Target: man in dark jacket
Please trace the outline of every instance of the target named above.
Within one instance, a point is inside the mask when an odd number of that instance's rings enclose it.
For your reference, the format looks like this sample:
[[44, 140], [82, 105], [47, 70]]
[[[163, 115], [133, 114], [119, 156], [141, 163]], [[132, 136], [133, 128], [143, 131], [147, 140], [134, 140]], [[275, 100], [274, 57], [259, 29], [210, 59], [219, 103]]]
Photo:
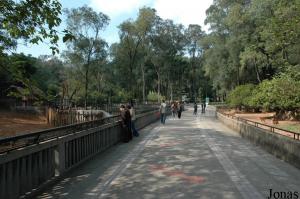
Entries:
[[131, 128], [130, 121], [131, 123], [131, 118], [129, 110], [123, 105], [121, 105], [120, 108], [121, 123], [122, 127], [123, 141], [124, 142], [129, 142], [132, 138]]
[[181, 117], [181, 115], [184, 109], [183, 102], [181, 101], [179, 102], [178, 115], [179, 120]]
[[198, 107], [196, 101], [194, 104], [194, 113], [192, 114], [197, 115], [197, 109]]

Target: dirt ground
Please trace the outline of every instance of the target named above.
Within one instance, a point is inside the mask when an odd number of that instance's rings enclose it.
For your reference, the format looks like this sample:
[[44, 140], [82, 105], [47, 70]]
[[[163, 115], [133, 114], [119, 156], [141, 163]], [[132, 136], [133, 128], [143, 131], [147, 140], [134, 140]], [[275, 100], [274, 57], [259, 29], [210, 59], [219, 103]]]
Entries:
[[0, 138], [3, 137], [7, 137], [21, 134], [28, 133], [44, 129], [51, 128], [51, 126], [46, 124], [46, 118], [44, 117], [37, 116], [25, 114], [8, 112], [0, 111]]
[[283, 120], [278, 121], [278, 124], [273, 124], [272, 119], [265, 119], [265, 121], [261, 121], [260, 117], [271, 117], [275, 115], [275, 112], [261, 113], [237, 113], [233, 110], [226, 110], [225, 113], [237, 116], [238, 117], [244, 118], [252, 121], [257, 122], [271, 126], [278, 127], [276, 128], [281, 128], [287, 130], [300, 133], [300, 121], [281, 121]]

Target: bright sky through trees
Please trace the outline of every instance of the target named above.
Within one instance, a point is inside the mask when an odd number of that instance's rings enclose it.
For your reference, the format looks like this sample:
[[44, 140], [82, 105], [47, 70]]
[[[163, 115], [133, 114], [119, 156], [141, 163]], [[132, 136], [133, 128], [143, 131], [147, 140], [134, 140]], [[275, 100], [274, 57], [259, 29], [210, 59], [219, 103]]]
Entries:
[[[147, 6], [152, 7], [156, 9], [159, 16], [165, 19], [172, 19], [176, 23], [183, 23], [186, 27], [190, 24], [198, 24], [202, 26], [205, 31], [209, 28], [204, 26], [204, 21], [206, 16], [205, 12], [208, 7], [212, 4], [213, 0], [143, 0], [126, 0], [128, 1], [120, 0], [78, 0], [74, 1], [66, 0], [61, 1], [63, 8], [74, 8], [85, 5], [91, 6], [94, 10], [98, 12], [102, 12], [106, 14], [110, 17], [110, 24], [102, 34], [102, 38], [106, 40], [110, 44], [114, 43], [119, 41], [118, 29], [117, 27], [125, 20], [130, 18], [135, 19], [137, 16], [138, 11], [140, 7]], [[51, 51], [46, 43], [42, 43], [38, 45], [27, 44], [27, 46], [23, 45], [19, 45], [17, 51], [20, 53], [31, 54], [36, 57], [40, 55], [51, 54]], [[65, 45], [60, 40], [59, 45], [61, 52], [66, 49]], [[61, 31], [65, 27], [64, 18], [61, 27]]]

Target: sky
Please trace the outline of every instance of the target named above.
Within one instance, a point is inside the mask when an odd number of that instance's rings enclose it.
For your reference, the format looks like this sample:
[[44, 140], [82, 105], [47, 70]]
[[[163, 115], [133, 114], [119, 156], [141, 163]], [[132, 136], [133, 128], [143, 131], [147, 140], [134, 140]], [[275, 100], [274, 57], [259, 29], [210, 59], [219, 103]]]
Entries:
[[[104, 13], [110, 17], [110, 23], [101, 34], [102, 37], [109, 45], [119, 41], [118, 26], [124, 21], [130, 18], [134, 20], [137, 17], [139, 8], [146, 6], [156, 9], [157, 15], [164, 19], [172, 19], [176, 23], [181, 23], [187, 27], [190, 24], [197, 24], [201, 25], [202, 29], [207, 31], [209, 27], [204, 25], [204, 21], [206, 17], [205, 12], [213, 2], [213, 0], [61, 0], [62, 8], [76, 8], [85, 5], [92, 7], [95, 11]], [[51, 51], [47, 42], [45, 42], [37, 45], [27, 44], [19, 44], [17, 50], [18, 53], [30, 54], [35, 57], [42, 55], [50, 55]], [[61, 40], [58, 44], [61, 52], [66, 49], [66, 47]], [[61, 32], [65, 27], [64, 16], [59, 29]]]

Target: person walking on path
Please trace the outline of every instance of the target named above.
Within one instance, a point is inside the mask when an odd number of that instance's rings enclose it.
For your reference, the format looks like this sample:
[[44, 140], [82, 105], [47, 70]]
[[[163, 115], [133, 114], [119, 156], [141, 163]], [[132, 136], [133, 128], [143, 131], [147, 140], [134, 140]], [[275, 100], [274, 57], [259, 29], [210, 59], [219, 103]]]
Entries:
[[162, 102], [160, 106], [160, 114], [161, 118], [159, 119], [161, 119], [161, 123], [164, 124], [165, 124], [166, 116], [166, 105], [165, 100], [162, 100]]
[[180, 101], [178, 104], [178, 118], [180, 119], [181, 118], [181, 114], [183, 110], [183, 103]]
[[177, 108], [177, 106], [175, 102], [173, 102], [171, 106], [172, 116], [173, 116], [173, 120], [175, 120], [176, 116]]
[[192, 114], [197, 115], [197, 103], [195, 101], [194, 106], [194, 113]]
[[139, 135], [138, 131], [136, 130], [135, 125], [136, 115], [135, 110], [133, 104], [132, 106], [128, 105], [128, 108], [130, 112], [131, 118], [131, 128], [133, 135], [134, 136], [138, 137]]
[[201, 113], [205, 113], [205, 110], [206, 106], [205, 101], [202, 101], [201, 106]]

